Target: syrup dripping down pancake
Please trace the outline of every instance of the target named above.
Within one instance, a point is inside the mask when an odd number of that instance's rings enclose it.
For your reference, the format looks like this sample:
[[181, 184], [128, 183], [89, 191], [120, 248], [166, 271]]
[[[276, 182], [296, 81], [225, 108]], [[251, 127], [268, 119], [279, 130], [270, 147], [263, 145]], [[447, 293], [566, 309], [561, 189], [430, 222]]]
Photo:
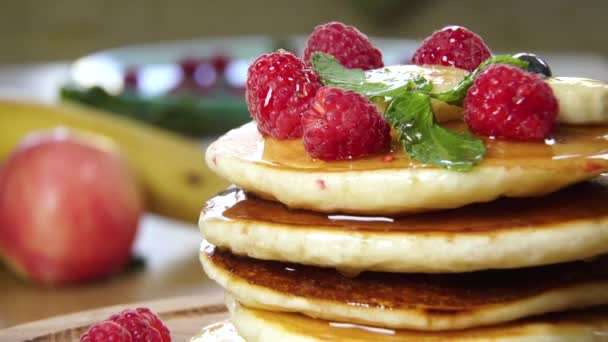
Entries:
[[[312, 159], [307, 155], [300, 140], [280, 141], [262, 137], [254, 123], [249, 123], [226, 134], [211, 145], [206, 152], [206, 162], [214, 172], [233, 183], [264, 198], [276, 200], [292, 208], [307, 209], [320, 212], [337, 212], [370, 215], [392, 215], [461, 207], [470, 203], [488, 202], [500, 197], [523, 197], [538, 196], [556, 191], [566, 186], [589, 179], [608, 170], [608, 126], [559, 126], [551, 137], [543, 142], [515, 142], [489, 139], [485, 141], [487, 151], [485, 159], [468, 172], [457, 172], [422, 164], [410, 159], [396, 140], [390, 152], [357, 160], [325, 162]], [[445, 123], [448, 128], [460, 130], [465, 129], [462, 122]], [[388, 153], [392, 158], [385, 159]]]
[[352, 323], [360, 323], [383, 327], [423, 330], [440, 330], [459, 329], [501, 323], [543, 313], [596, 305], [608, 304], [608, 258], [599, 258], [592, 262], [578, 262], [522, 269], [485, 271], [459, 274], [409, 274], [366, 272], [352, 278], [342, 275], [333, 269], [259, 260], [235, 255], [208, 244], [203, 244], [200, 258], [206, 273], [246, 306], [278, 311], [297, 312], [324, 319]]
[[[436, 332], [426, 333], [410, 331], [399, 331], [316, 320], [299, 315], [271, 312], [242, 307], [232, 304], [235, 309], [233, 314], [238, 321], [242, 330], [250, 336], [249, 341], [280, 342], [319, 341], [363, 341], [378, 340], [390, 342], [442, 342], [448, 340], [454, 342], [483, 342], [487, 341], [498, 342], [537, 342], [541, 341], [560, 342], [598, 342], [608, 340], [608, 311], [605, 307], [587, 310], [534, 318], [526, 321], [493, 327], [454, 332]], [[190, 342], [245, 342], [231, 322], [227, 320], [205, 327], [199, 335], [192, 338]]]
[[608, 177], [602, 176], [593, 181], [576, 185], [545, 197], [520, 199], [502, 199], [489, 203], [477, 204], [458, 209], [406, 216], [398, 218], [371, 216], [331, 215], [302, 210], [291, 210], [282, 204], [253, 197], [238, 188], [230, 189], [212, 199], [207, 203], [200, 221], [202, 234], [209, 242], [238, 254], [257, 258], [336, 268], [354, 273], [364, 270], [411, 273], [416, 272], [432, 273], [463, 272], [490, 269], [502, 269], [535, 266], [584, 259], [608, 252]]
[[608, 307], [602, 307], [570, 312], [540, 316], [495, 326], [443, 332], [425, 332], [406, 330], [396, 330], [338, 323], [311, 318], [300, 314], [275, 312], [251, 308], [239, 304], [231, 296], [226, 299], [230, 308], [233, 323], [239, 333], [249, 342], [281, 342], [285, 341], [296, 342], [334, 341], [349, 342], [377, 341], [394, 342], [562, 342], [599, 342], [608, 340]]

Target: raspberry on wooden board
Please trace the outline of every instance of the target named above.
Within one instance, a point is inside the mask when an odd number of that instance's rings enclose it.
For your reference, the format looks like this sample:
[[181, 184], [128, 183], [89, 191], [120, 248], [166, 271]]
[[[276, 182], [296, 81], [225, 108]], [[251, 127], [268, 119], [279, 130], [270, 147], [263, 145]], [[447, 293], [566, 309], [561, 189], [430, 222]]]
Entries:
[[348, 91], [327, 86], [320, 89], [312, 102], [310, 109], [304, 113], [302, 118], [303, 132], [303, 140], [306, 152], [312, 157], [323, 160], [355, 159], [387, 150], [390, 144], [390, 126], [384, 119], [377, 107], [365, 97], [353, 91]]
[[123, 327], [116, 323], [111, 321], [103, 321], [96, 324], [89, 329], [80, 339], [81, 342], [102, 342], [100, 341], [132, 342], [133, 340], [130, 333]]
[[85, 334], [81, 335], [80, 342], [104, 342], [108, 341], [123, 342], [136, 342], [140, 341], [153, 342], [171, 342], [171, 338], [169, 330], [162, 322], [156, 314], [147, 308], [139, 308], [135, 309], [127, 309], [112, 315], [107, 319], [97, 323], [90, 327]]
[[301, 138], [302, 134], [301, 114], [309, 108], [311, 100], [322, 85], [318, 76], [293, 54], [285, 51], [280, 50], [271, 54], [263, 54], [254, 61], [249, 68], [246, 89], [246, 98], [250, 114], [256, 122], [259, 130], [264, 135], [268, 135], [280, 140]]
[[148, 308], [139, 307], [134, 310], [143, 318], [147, 320], [150, 325], [160, 332], [164, 342], [171, 341], [170, 331], [163, 323], [157, 315]]
[[475, 70], [482, 62], [491, 57], [491, 52], [481, 37], [466, 28], [458, 26], [449, 26], [435, 32], [424, 40], [415, 52], [412, 58], [412, 63], [418, 65], [436, 65], [451, 66], [463, 69], [469, 71]]
[[141, 341], [149, 339], [152, 341], [157, 341], [162, 342], [162, 338], [160, 332], [150, 325], [146, 319], [142, 317], [133, 310], [126, 310], [118, 314], [112, 316], [108, 319], [118, 324], [127, 330], [131, 335], [134, 341]]
[[465, 115], [465, 120], [468, 126], [474, 133], [503, 139], [522, 140], [538, 140], [546, 138], [557, 123], [558, 104], [551, 88], [539, 75], [527, 72], [513, 66], [501, 64], [496, 64], [488, 67], [477, 77], [468, 91], [463, 104]]
[[359, 68], [364, 70], [368, 70], [380, 68], [384, 66], [381, 51], [362, 33], [354, 27], [345, 25], [339, 22], [331, 22], [317, 26], [309, 37], [307, 41], [303, 59], [307, 65], [310, 65], [310, 58], [313, 53], [320, 51], [333, 55], [345, 68]]

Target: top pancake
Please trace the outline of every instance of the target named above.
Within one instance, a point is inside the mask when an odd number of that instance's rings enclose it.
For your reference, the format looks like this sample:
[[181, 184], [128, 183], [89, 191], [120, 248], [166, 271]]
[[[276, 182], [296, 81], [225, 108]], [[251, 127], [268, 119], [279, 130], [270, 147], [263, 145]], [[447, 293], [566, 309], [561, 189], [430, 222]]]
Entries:
[[[211, 169], [231, 182], [266, 199], [277, 200], [292, 208], [299, 208], [322, 212], [337, 212], [372, 215], [390, 215], [460, 207], [472, 203], [491, 201], [501, 196], [512, 197], [537, 196], [553, 192], [568, 185], [588, 179], [608, 170], [608, 126], [585, 127], [561, 125], [546, 142], [516, 142], [493, 140], [486, 140], [487, 153], [486, 158], [469, 172], [457, 172], [422, 164], [409, 159], [401, 146], [395, 141], [390, 152], [358, 160], [326, 162], [311, 159], [305, 152], [301, 140], [279, 141], [260, 135], [254, 123], [249, 123], [226, 134], [210, 146], [206, 155], [206, 161]], [[446, 126], [455, 129], [464, 129], [463, 122], [449, 122]], [[384, 158], [389, 153], [393, 158]]]

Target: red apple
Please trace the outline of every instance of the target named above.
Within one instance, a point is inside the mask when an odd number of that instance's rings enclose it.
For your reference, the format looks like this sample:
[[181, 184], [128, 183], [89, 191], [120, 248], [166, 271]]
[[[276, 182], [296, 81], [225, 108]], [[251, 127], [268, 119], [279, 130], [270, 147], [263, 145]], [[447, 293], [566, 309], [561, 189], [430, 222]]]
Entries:
[[60, 284], [81, 282], [107, 276], [121, 269], [129, 260], [143, 206], [141, 194], [125, 160], [118, 154], [116, 148], [107, 142], [76, 136], [64, 130], [29, 135], [0, 168], [0, 253], [9, 266], [27, 279], [46, 284]]

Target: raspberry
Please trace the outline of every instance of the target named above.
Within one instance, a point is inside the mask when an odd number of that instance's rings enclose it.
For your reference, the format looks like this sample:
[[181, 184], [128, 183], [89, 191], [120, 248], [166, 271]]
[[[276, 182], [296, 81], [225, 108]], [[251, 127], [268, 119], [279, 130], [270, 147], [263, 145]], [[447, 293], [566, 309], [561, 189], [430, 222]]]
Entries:
[[383, 67], [382, 54], [370, 41], [368, 37], [353, 27], [345, 25], [339, 22], [330, 22], [316, 27], [308, 39], [304, 54], [304, 61], [310, 66], [310, 57], [314, 52], [321, 51], [333, 55], [345, 68], [360, 68], [366, 70], [375, 69]]
[[380, 152], [388, 148], [390, 144], [390, 127], [384, 119], [376, 106], [363, 96], [355, 92], [329, 87], [323, 87], [317, 93], [311, 104], [311, 109], [305, 112], [302, 117], [303, 132], [303, 141], [307, 153], [314, 158], [325, 160], [353, 159]]
[[538, 74], [526, 72], [516, 67], [508, 65], [496, 64], [488, 67], [478, 76], [468, 91], [463, 104], [466, 123], [472, 131], [479, 134], [501, 138], [517, 140], [539, 140], [547, 137], [556, 124], [558, 109], [558, 103], [551, 89]]
[[118, 342], [131, 342], [133, 341], [130, 333], [126, 329], [114, 322], [108, 321], [103, 321], [96, 324], [89, 328], [87, 332], [80, 337], [80, 342], [105, 342], [109, 341]]
[[300, 138], [302, 136], [301, 117], [302, 113], [310, 107], [310, 102], [321, 85], [318, 76], [299, 59], [291, 53], [280, 50], [271, 54], [264, 54], [258, 57], [249, 68], [246, 90], [246, 97], [249, 110], [253, 118], [257, 123], [258, 129], [262, 134], [271, 136], [279, 140]]
[[81, 342], [110, 341], [122, 342], [123, 341], [131, 341], [135, 342], [139, 341], [154, 342], [171, 342], [170, 332], [154, 312], [146, 308], [138, 308], [136, 309], [128, 309], [116, 314], [114, 314], [107, 319], [92, 326], [81, 338]]
[[148, 324], [150, 325], [160, 332], [163, 340], [165, 342], [171, 341], [170, 333], [169, 329], [165, 326], [158, 316], [148, 308], [137, 308], [136, 311], [140, 316], [147, 320]]
[[415, 52], [412, 58], [412, 63], [418, 65], [438, 65], [451, 66], [471, 71], [478, 67], [480, 63], [491, 57], [491, 52], [481, 37], [467, 29], [463, 27], [455, 26], [449, 26], [435, 32], [424, 40]]
[[149, 323], [148, 319], [141, 316], [134, 310], [126, 310], [111, 316], [108, 320], [115, 322], [127, 330], [131, 335], [134, 341], [160, 342], [164, 342], [161, 335], [160, 331], [159, 331]]

